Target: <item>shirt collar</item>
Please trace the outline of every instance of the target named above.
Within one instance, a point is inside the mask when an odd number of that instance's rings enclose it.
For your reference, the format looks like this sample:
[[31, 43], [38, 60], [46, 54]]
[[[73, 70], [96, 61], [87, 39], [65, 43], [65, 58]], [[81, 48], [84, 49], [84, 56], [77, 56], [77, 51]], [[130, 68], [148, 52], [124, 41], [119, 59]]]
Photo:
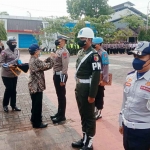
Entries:
[[88, 54], [92, 49], [91, 45], [86, 51], [84, 50], [83, 50], [85, 54]]
[[[148, 71], [141, 77], [139, 79], [145, 78], [147, 81], [150, 79], [150, 70]], [[135, 73], [136, 78], [137, 80], [137, 70]]]

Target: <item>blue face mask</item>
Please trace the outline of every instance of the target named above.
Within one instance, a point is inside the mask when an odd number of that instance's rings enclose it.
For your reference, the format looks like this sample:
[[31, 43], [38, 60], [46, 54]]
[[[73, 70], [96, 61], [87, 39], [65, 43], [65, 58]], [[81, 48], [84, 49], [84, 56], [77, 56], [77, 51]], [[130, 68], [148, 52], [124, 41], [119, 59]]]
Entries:
[[135, 58], [132, 63], [134, 69], [137, 70], [142, 70], [143, 68], [143, 66], [149, 59], [146, 61], [140, 60], [139, 58]]

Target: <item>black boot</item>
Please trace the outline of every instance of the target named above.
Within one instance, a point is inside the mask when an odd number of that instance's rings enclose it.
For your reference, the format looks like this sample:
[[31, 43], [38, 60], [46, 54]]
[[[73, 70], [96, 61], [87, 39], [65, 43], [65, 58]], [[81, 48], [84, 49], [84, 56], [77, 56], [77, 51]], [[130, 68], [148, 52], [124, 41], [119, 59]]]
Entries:
[[83, 132], [83, 138], [80, 140], [72, 143], [72, 147], [75, 148], [82, 148], [84, 145], [84, 140], [86, 137], [85, 138], [86, 134], [87, 133]]
[[11, 108], [13, 109], [11, 110], [17, 111], [21, 111], [21, 109], [16, 106]]
[[4, 112], [7, 112], [8, 114], [9, 110], [7, 106], [6, 106], [3, 107]]
[[59, 123], [63, 121], [66, 121], [66, 118], [61, 116], [57, 116], [56, 118], [52, 119], [52, 120], [54, 124]]
[[79, 150], [93, 150], [93, 144], [92, 146], [93, 142], [93, 137], [89, 136], [87, 136], [87, 139], [85, 144], [82, 148], [82, 149]]
[[95, 115], [95, 119], [97, 120], [101, 118], [102, 118], [101, 111], [102, 110], [98, 110], [96, 114]]

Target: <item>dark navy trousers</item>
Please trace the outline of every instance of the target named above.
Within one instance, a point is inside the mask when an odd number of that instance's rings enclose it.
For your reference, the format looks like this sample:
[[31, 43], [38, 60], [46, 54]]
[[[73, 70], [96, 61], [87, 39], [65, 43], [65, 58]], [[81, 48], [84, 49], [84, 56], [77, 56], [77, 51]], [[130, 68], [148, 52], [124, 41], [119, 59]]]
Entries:
[[124, 125], [124, 129], [123, 142], [125, 150], [150, 150], [150, 129], [132, 129], [125, 126]]

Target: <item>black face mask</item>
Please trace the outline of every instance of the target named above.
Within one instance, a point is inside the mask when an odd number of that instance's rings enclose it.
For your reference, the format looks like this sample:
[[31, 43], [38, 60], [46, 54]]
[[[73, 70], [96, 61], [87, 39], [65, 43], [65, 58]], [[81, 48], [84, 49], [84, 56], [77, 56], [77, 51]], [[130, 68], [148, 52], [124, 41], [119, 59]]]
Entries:
[[57, 39], [55, 42], [56, 47], [57, 46], [61, 45], [60, 44], [60, 43]]
[[92, 46], [95, 50], [96, 47], [97, 46], [92, 44]]
[[15, 49], [17, 45], [9, 45], [9, 47], [13, 52], [14, 50]]
[[80, 40], [79, 39], [78, 44], [80, 47], [84, 47], [86, 44], [86, 40]]

